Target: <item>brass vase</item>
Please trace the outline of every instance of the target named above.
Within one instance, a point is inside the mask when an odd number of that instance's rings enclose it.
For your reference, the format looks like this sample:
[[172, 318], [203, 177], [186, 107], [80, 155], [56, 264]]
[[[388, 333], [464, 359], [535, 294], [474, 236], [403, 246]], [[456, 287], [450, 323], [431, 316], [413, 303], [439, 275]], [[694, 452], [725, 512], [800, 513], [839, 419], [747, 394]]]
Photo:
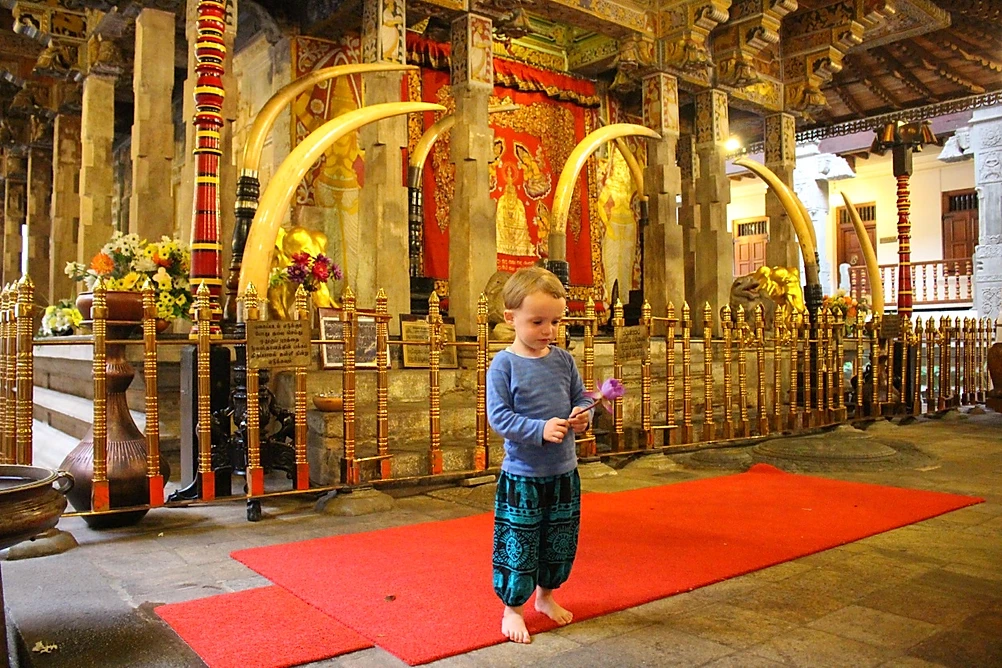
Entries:
[[[110, 505], [112, 509], [147, 505], [150, 501], [146, 466], [147, 446], [145, 437], [135, 424], [128, 407], [126, 393], [135, 375], [134, 369], [126, 359], [124, 344], [109, 343], [106, 347], [107, 393], [107, 475], [109, 482]], [[90, 512], [93, 474], [93, 426], [76, 447], [66, 456], [60, 467], [73, 475], [75, 483], [67, 497], [71, 505], [79, 512]], [[141, 326], [143, 312], [141, 292], [109, 291], [107, 295], [107, 336], [109, 341], [126, 339]], [[92, 528], [105, 528], [130, 525], [141, 520], [147, 509], [101, 515], [85, 515], [84, 519]], [[91, 320], [92, 293], [80, 293], [76, 304], [86, 322]], [[160, 472], [166, 482], [169, 478], [169, 466], [164, 458], [160, 459]]]

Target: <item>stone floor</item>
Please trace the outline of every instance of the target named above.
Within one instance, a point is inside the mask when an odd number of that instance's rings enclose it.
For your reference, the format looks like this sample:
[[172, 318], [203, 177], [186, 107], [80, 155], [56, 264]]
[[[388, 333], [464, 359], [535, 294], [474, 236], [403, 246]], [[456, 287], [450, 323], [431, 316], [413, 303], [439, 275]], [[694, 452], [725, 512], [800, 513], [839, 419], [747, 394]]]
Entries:
[[[822, 470], [815, 474], [844, 479], [983, 496], [986, 503], [727, 581], [537, 636], [529, 647], [503, 644], [439, 662], [433, 666], [739, 666], [745, 668], [776, 666], [1002, 666], [1002, 414], [958, 415], [896, 427], [886, 423], [877, 427], [882, 439], [922, 450], [925, 459], [897, 459], [866, 470]], [[75, 518], [64, 519], [59, 527], [73, 534], [81, 546], [61, 555], [2, 563], [6, 603], [28, 650], [23, 666], [199, 666], [203, 664], [151, 611], [157, 605], [269, 584], [228, 555], [236, 549], [468, 515], [490, 509], [492, 487], [488, 487], [399, 490], [393, 511], [357, 517], [317, 515], [308, 499], [289, 498], [264, 504], [265, 520], [248, 524], [240, 502], [154, 511], [138, 527], [97, 533]], [[724, 474], [722, 457], [702, 468], [692, 457], [675, 460], [657, 455], [620, 463], [616, 475], [584, 480], [587, 490], [614, 491]], [[378, 647], [311, 665], [351, 668], [405, 665]], [[38, 642], [56, 648], [47, 653], [29, 651]]]

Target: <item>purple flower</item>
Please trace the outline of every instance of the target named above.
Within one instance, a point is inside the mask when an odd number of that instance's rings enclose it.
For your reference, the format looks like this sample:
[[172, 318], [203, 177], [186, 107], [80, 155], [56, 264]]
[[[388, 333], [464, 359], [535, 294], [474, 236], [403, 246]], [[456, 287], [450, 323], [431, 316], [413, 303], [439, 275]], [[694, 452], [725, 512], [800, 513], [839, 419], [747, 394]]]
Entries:
[[612, 401], [621, 398], [625, 393], [625, 388], [621, 381], [615, 378], [609, 378], [602, 382], [597, 390], [585, 394], [595, 400], [586, 410], [589, 410], [600, 403], [603, 405], [608, 412], [612, 413]]
[[292, 282], [301, 284], [307, 279], [307, 269], [304, 265], [298, 264], [293, 264], [287, 267], [287, 278]]
[[338, 264], [332, 264], [330, 274], [335, 280], [340, 280], [344, 277], [341, 269]]

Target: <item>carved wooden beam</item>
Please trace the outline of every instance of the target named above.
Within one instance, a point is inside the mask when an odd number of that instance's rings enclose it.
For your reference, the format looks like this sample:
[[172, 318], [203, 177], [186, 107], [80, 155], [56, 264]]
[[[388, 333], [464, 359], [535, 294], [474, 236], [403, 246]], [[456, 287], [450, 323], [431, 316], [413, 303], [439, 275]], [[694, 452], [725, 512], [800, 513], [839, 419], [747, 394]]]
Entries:
[[839, 98], [852, 113], [858, 117], [864, 117], [867, 115], [846, 85], [840, 88], [833, 88], [829, 91]]
[[900, 109], [904, 106], [904, 102], [891, 93], [877, 78], [868, 76], [865, 68], [857, 67], [854, 59], [862, 56], [862, 52], [854, 57], [844, 61], [844, 64], [849, 73], [859, 82], [866, 86], [875, 95], [895, 110]]
[[977, 52], [969, 46], [960, 44], [956, 41], [947, 38], [938, 40], [941, 44], [955, 53], [967, 62], [975, 63], [982, 67], [990, 70], [996, 72], [1002, 71], [1002, 62], [996, 60]]
[[728, 19], [731, 0], [684, 0], [659, 13], [658, 35], [661, 39], [661, 55], [662, 65], [690, 75], [709, 83], [709, 68], [712, 64], [712, 58], [708, 46], [708, 38], [711, 31]]
[[798, 13], [783, 22], [783, 49], [786, 110], [810, 116], [828, 104], [820, 88], [842, 69], [843, 58], [850, 48], [861, 43], [864, 31], [893, 13], [892, 0], [840, 0], [829, 5]]
[[779, 42], [780, 23], [784, 16], [797, 9], [797, 0], [734, 0], [730, 6], [728, 22], [714, 33], [713, 50], [716, 67], [716, 80], [718, 84], [740, 88], [756, 83], [763, 78], [755, 64], [755, 58], [764, 48]]
[[938, 102], [939, 98], [906, 66], [885, 47], [880, 47], [867, 52], [895, 77], [899, 79], [902, 83], [920, 96], [932, 102]]
[[926, 54], [918, 54], [910, 45], [900, 43], [895, 46], [898, 51], [906, 55], [928, 71], [933, 72], [954, 84], [966, 89], [971, 93], [980, 94], [985, 92], [984, 88], [959, 74], [945, 62], [930, 59]]

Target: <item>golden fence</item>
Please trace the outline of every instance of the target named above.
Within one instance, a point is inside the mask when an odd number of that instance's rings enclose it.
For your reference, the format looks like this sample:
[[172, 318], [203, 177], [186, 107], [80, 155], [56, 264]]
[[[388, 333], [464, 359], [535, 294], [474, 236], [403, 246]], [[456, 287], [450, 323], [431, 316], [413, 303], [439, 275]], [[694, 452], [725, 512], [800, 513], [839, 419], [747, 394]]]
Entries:
[[[878, 317], [846, 324], [838, 312], [821, 311], [813, 323], [802, 315], [768, 324], [760, 307], [751, 313], [725, 307], [718, 316], [706, 305], [695, 316], [687, 303], [678, 312], [672, 303], [658, 316], [644, 303], [639, 326], [626, 327], [621, 302], [613, 307], [610, 335], [600, 336], [595, 304], [589, 299], [584, 316], [564, 318], [557, 343], [567, 348], [571, 327], [581, 332], [574, 344], [586, 390], [595, 390], [599, 368], [624, 382], [628, 392], [578, 440], [580, 459], [640, 452], [685, 450], [825, 427], [850, 420], [897, 414], [921, 414], [983, 402], [988, 391], [987, 352], [1002, 322], [971, 318], [902, 320], [898, 329]], [[389, 423], [389, 382], [392, 347], [425, 346], [428, 352], [428, 432], [427, 477], [468, 475], [497, 468], [501, 462], [490, 461], [486, 407], [486, 373], [492, 354], [508, 344], [489, 340], [486, 297], [479, 298], [476, 340], [446, 341], [437, 294], [429, 299], [428, 341], [390, 340], [386, 294], [379, 291], [374, 309], [359, 309], [352, 291], [346, 288], [338, 314], [343, 324], [340, 340], [310, 339], [310, 346], [343, 345], [341, 376], [343, 415], [340, 481], [332, 486], [311, 486], [307, 456], [307, 365], [294, 367], [294, 470], [292, 490], [266, 490], [261, 458], [260, 403], [248, 399], [246, 414], [247, 443], [246, 496], [249, 502], [270, 496], [396, 481]], [[160, 465], [157, 385], [158, 347], [192, 342], [157, 337], [153, 287], [143, 290], [142, 339], [109, 340], [109, 322], [105, 288], [98, 286], [94, 292], [90, 337], [64, 342], [56, 338], [33, 339], [33, 289], [29, 278], [0, 292], [0, 463], [32, 463], [32, 391], [33, 345], [64, 345], [89, 341], [93, 347], [94, 435], [93, 513], [112, 512], [107, 474], [107, 346], [143, 345], [146, 386], [148, 508], [165, 505]], [[476, 369], [474, 456], [472, 471], [444, 471], [441, 419], [441, 356], [450, 346]], [[216, 499], [211, 426], [209, 361], [211, 345], [250, 346], [249, 339], [212, 340], [208, 290], [199, 288], [193, 310], [197, 326], [198, 384], [198, 489], [201, 502]], [[375, 456], [359, 457], [356, 428], [359, 414], [356, 381], [358, 373], [375, 373], [375, 430]], [[359, 371], [354, 351], [360, 316], [376, 320], [377, 351], [374, 370]], [[263, 318], [258, 293], [250, 285], [240, 310], [245, 323]], [[259, 371], [247, 364], [247, 398], [259, 396]], [[298, 293], [294, 318], [310, 324], [306, 293]], [[601, 448], [595, 432], [609, 433]]]

